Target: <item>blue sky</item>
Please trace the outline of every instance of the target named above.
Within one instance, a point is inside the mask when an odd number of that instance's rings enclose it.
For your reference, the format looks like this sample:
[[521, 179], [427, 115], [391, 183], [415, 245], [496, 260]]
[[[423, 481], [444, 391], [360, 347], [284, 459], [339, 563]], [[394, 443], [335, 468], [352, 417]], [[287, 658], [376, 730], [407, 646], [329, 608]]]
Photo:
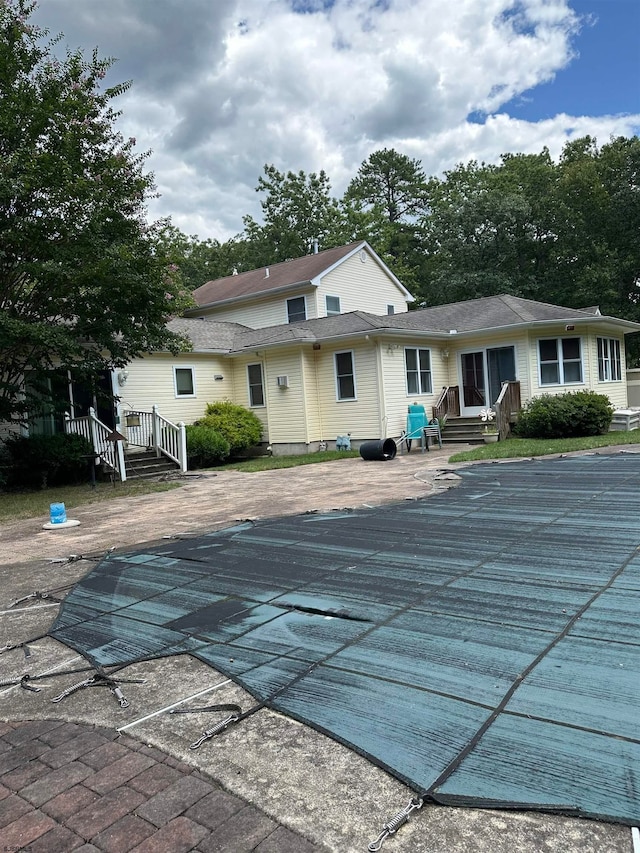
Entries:
[[517, 97], [505, 105], [505, 109], [516, 117], [537, 121], [561, 113], [585, 115], [602, 115], [640, 112], [640, 0], [570, 0], [570, 6], [590, 23], [584, 23], [574, 42], [574, 48], [578, 54], [567, 67], [557, 73], [553, 81], [541, 84]]
[[640, 0], [213, 0], [42, 0], [34, 19], [53, 34], [64, 33], [63, 45], [118, 58], [107, 79], [112, 84], [132, 79], [134, 86], [117, 100], [123, 134], [135, 138], [140, 151], [152, 151], [147, 164], [154, 173], [160, 196], [150, 204], [149, 218], [170, 217], [185, 233], [224, 240], [243, 230], [242, 215], [262, 216], [255, 188], [266, 163], [284, 171], [327, 172], [335, 196], [340, 196], [363, 162], [376, 150], [389, 147], [420, 161], [427, 175], [436, 175], [470, 160], [497, 162], [502, 153], [539, 153], [545, 146], [556, 159], [567, 141], [589, 134], [603, 144], [612, 136], [630, 136], [640, 132]]

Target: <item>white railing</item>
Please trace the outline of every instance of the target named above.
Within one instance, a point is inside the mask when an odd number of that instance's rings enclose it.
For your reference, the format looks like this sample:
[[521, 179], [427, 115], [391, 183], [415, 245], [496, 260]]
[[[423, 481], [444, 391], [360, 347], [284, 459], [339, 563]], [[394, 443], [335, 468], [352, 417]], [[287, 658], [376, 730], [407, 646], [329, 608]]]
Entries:
[[[153, 405], [153, 412], [129, 411], [124, 415], [124, 423], [122, 427], [127, 444], [145, 447], [156, 452], [156, 456], [165, 455], [177, 464], [183, 473], [187, 471], [186, 432], [184, 423], [174, 424], [159, 414], [157, 406]], [[79, 434], [86, 438], [92, 445], [96, 458], [119, 476], [123, 482], [127, 479], [124, 452], [124, 443], [121, 433], [110, 428], [97, 418], [94, 409], [90, 408], [87, 416], [72, 419], [69, 414], [65, 413], [65, 432]]]
[[65, 412], [65, 432], [81, 435], [91, 443], [96, 459], [118, 475], [122, 481], [126, 481], [126, 475], [123, 444], [122, 440], [118, 438], [116, 433], [98, 419], [93, 408], [90, 408], [87, 416], [72, 419], [69, 414]]
[[187, 470], [186, 434], [185, 425], [181, 422], [177, 425], [160, 415], [158, 408], [155, 404], [150, 412], [132, 410], [125, 412], [123, 426], [128, 444], [145, 447], [151, 450], [155, 450], [157, 456], [164, 455], [175, 462], [183, 473]]

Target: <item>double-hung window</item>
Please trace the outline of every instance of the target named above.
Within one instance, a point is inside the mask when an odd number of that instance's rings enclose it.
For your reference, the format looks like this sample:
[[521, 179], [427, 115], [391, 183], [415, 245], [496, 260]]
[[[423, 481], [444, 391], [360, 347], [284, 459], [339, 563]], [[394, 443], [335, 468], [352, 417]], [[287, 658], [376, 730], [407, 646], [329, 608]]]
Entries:
[[335, 353], [336, 396], [338, 401], [347, 400], [356, 400], [355, 374], [354, 369], [353, 353], [350, 351]]
[[303, 296], [286, 299], [288, 322], [303, 321], [307, 319], [306, 306], [306, 298]]
[[599, 381], [620, 381], [622, 378], [621, 363], [621, 352], [620, 341], [616, 339], [604, 338], [597, 337], [598, 366], [598, 373]]
[[581, 340], [578, 336], [577, 337], [558, 338], [542, 339], [538, 341], [538, 345], [540, 369], [540, 385], [546, 385], [582, 383], [583, 378]]
[[174, 367], [174, 385], [176, 397], [196, 397], [195, 386], [194, 369], [191, 367]]
[[249, 393], [249, 402], [251, 407], [261, 407], [265, 405], [264, 400], [264, 391], [262, 363], [254, 363], [247, 366], [248, 385]]
[[405, 348], [406, 385], [408, 395], [427, 394], [432, 393], [432, 378], [430, 358], [430, 350], [421, 348]]

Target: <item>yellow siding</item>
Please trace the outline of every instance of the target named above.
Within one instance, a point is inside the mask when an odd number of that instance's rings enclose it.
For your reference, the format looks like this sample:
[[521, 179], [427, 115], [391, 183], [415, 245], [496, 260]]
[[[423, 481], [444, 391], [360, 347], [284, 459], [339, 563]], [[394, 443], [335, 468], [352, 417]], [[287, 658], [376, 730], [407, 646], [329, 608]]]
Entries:
[[[306, 415], [304, 401], [303, 374], [301, 354], [298, 348], [285, 349], [287, 350], [266, 351], [264, 360], [265, 368], [265, 391], [269, 409], [269, 443], [307, 442]], [[284, 388], [277, 386], [277, 376], [288, 376], [288, 387]]]
[[[334, 440], [336, 436], [351, 433], [354, 439], [377, 438], [380, 432], [381, 411], [378, 396], [378, 385], [376, 363], [376, 348], [374, 342], [358, 342], [349, 347], [348, 343], [330, 347], [324, 345], [318, 353], [317, 365], [319, 406], [324, 440]], [[334, 353], [352, 350], [353, 354], [357, 400], [337, 401], [337, 396], [334, 361]]]
[[[614, 408], [626, 408], [628, 402], [625, 375], [625, 361], [624, 339], [619, 334], [606, 332], [600, 328], [582, 327], [574, 331], [567, 331], [558, 332], [557, 327], [544, 330], [536, 330], [536, 334], [530, 334], [531, 397], [545, 394], [554, 395], [576, 390], [592, 390], [597, 393], [606, 394]], [[539, 378], [537, 347], [539, 339], [547, 337], [580, 337], [582, 342], [583, 382], [560, 385], [540, 385]], [[598, 364], [597, 337], [615, 338], [621, 341], [622, 380], [613, 382], [600, 382], [598, 376]]]
[[229, 306], [215, 309], [202, 309], [202, 316], [206, 316], [217, 321], [236, 322], [256, 329], [287, 323], [288, 319], [286, 302], [288, 298], [294, 298], [304, 295], [306, 298], [307, 318], [310, 319], [316, 316], [316, 304], [313, 289], [294, 293], [278, 294], [267, 298], [263, 297]]
[[[124, 414], [127, 410], [150, 411], [155, 403], [161, 415], [173, 422], [192, 423], [204, 415], [206, 403], [233, 398], [232, 365], [230, 361], [221, 356], [189, 353], [175, 357], [170, 355], [158, 354], [133, 361], [127, 366], [128, 378], [126, 385], [118, 388], [121, 409]], [[176, 397], [173, 367], [193, 367], [195, 382], [195, 397]], [[214, 375], [223, 375], [223, 380], [215, 380]]]
[[[406, 427], [407, 409], [410, 404], [417, 403], [424, 406], [429, 417], [432, 413], [432, 409], [439, 397], [443, 386], [450, 384], [448, 373], [451, 356], [447, 359], [443, 356], [441, 343], [408, 338], [399, 343], [397, 339], [381, 342], [380, 351], [384, 381], [384, 418], [382, 434], [389, 437], [398, 437]], [[409, 395], [407, 391], [405, 361], [405, 350], [406, 346], [428, 349], [431, 355], [432, 385], [432, 394]]]
[[[262, 439], [265, 443], [270, 441], [268, 412], [267, 405], [269, 399], [268, 394], [268, 388], [265, 378], [266, 372], [263, 354], [257, 355], [253, 352], [252, 355], [230, 360], [228, 365], [233, 366], [232, 378], [233, 386], [231, 399], [237, 404], [250, 409], [261, 421], [263, 425], [263, 434]], [[265, 402], [265, 406], [251, 407], [249, 396], [247, 365], [258, 363], [262, 364]]]
[[325, 295], [339, 296], [341, 313], [359, 310], [378, 315], [387, 315], [387, 304], [394, 304], [395, 313], [402, 313], [408, 310], [406, 299], [402, 292], [378, 265], [368, 253], [364, 263], [359, 259], [361, 254], [357, 253], [321, 279], [316, 295], [317, 303], [317, 316], [326, 316]]
[[302, 352], [302, 370], [304, 387], [307, 437], [306, 441], [310, 443], [322, 440], [322, 434], [323, 430], [317, 390], [317, 363], [319, 351], [307, 349]]

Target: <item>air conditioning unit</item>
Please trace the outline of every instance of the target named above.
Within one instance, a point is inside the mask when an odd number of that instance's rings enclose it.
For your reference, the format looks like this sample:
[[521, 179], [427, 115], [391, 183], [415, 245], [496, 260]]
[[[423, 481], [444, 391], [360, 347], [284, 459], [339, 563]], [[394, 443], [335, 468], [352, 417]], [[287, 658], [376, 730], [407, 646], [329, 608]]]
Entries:
[[289, 379], [288, 375], [277, 376], [277, 386], [281, 388], [289, 388]]

